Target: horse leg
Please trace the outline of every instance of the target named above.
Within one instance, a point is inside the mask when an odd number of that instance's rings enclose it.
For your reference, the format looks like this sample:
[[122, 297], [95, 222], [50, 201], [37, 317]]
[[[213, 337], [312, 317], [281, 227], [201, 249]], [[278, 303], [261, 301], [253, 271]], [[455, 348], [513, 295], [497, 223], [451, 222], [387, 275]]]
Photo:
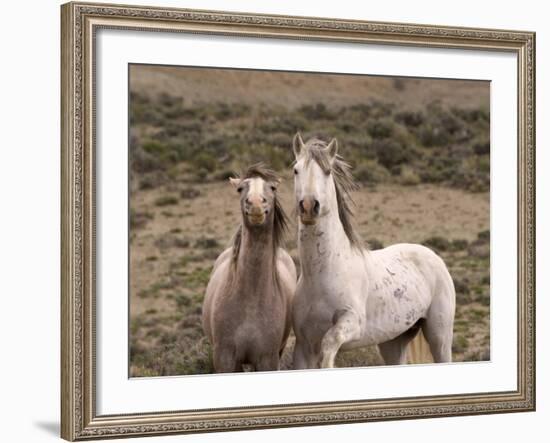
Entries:
[[453, 324], [443, 323], [427, 319], [426, 323], [423, 326], [423, 332], [428, 343], [435, 363], [448, 362], [452, 361]]
[[321, 343], [321, 368], [330, 368], [334, 367], [334, 362], [337, 352], [344, 343], [355, 340], [360, 339], [360, 320], [358, 315], [350, 309], [342, 312], [336, 312], [334, 320], [334, 326], [329, 329], [324, 336]]
[[304, 369], [308, 368], [307, 362], [305, 354], [303, 347], [299, 345], [298, 341], [296, 341], [293, 354], [293, 369]]
[[310, 369], [318, 367], [318, 357], [311, 352], [308, 347], [303, 344], [303, 341], [297, 338], [296, 341], [293, 354], [293, 369]]
[[430, 348], [435, 363], [446, 362], [452, 362], [452, 356], [453, 327], [454, 319], [454, 310], [445, 309], [440, 303], [434, 303], [430, 308], [426, 320], [422, 326], [422, 330]]
[[386, 365], [398, 365], [407, 363], [407, 347], [409, 343], [415, 336], [417, 331], [413, 332], [409, 330], [390, 341], [378, 344], [378, 347]]
[[271, 354], [265, 354], [259, 357], [254, 365], [256, 371], [275, 371], [279, 370], [279, 365], [280, 361], [279, 359], [278, 352], [275, 352]]
[[242, 362], [236, 358], [236, 354], [233, 349], [228, 348], [224, 348], [218, 350], [214, 349], [213, 356], [214, 369], [216, 373], [221, 373], [242, 372]]

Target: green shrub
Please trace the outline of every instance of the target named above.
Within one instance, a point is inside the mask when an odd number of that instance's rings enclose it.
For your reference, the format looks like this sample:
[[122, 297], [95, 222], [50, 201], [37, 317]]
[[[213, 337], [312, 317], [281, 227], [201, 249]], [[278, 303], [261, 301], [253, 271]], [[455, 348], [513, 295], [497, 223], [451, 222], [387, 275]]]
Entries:
[[383, 249], [383, 244], [380, 240], [373, 238], [367, 240], [367, 244], [369, 247], [369, 249], [374, 250]]
[[473, 150], [476, 155], [486, 155], [490, 153], [490, 144], [489, 140], [482, 140], [484, 141], [479, 141], [474, 144], [473, 146]]
[[391, 168], [411, 160], [411, 152], [398, 142], [392, 139], [379, 139], [373, 141], [373, 146], [378, 158], [378, 162], [389, 170]]
[[206, 152], [201, 152], [195, 157], [193, 162], [195, 166], [208, 172], [213, 172], [216, 168], [218, 164], [216, 158], [212, 155]]
[[347, 161], [355, 165], [354, 174], [361, 182], [374, 183], [389, 181], [410, 185], [421, 183], [435, 183], [475, 192], [486, 192], [490, 186], [489, 132], [489, 112], [482, 108], [449, 108], [437, 102], [417, 109], [397, 108], [395, 104], [373, 101], [338, 107], [317, 103], [305, 105], [293, 110], [265, 104], [253, 108], [246, 104], [224, 102], [190, 104], [185, 106], [182, 98], [170, 94], [152, 95], [131, 93], [130, 112], [132, 131], [130, 146], [131, 174], [138, 173], [136, 181], [141, 189], [152, 189], [168, 181], [185, 181], [224, 180], [245, 165], [262, 160], [278, 171], [286, 171], [294, 158], [290, 147], [293, 134], [300, 131], [305, 139], [315, 136], [327, 140], [337, 136], [341, 148], [340, 152]]
[[455, 334], [454, 336], [452, 348], [453, 353], [461, 353], [468, 349], [469, 343], [467, 338], [461, 335], [457, 335]]
[[479, 241], [488, 242], [490, 241], [490, 230], [483, 230], [485, 231], [480, 231], [477, 236], [477, 238]]
[[147, 212], [139, 212], [131, 208], [130, 213], [130, 228], [133, 229], [143, 228], [147, 223], [154, 218], [154, 214]]
[[456, 239], [452, 241], [451, 246], [451, 250], [456, 251], [466, 250], [468, 246], [468, 241], [463, 239]]
[[327, 108], [325, 104], [321, 103], [318, 103], [314, 105], [305, 105], [298, 109], [307, 119], [316, 120], [324, 119], [327, 120], [331, 120], [335, 118], [338, 114], [332, 112]]
[[393, 103], [377, 101], [373, 101], [370, 105], [370, 116], [375, 119], [379, 119], [392, 116], [395, 106]]
[[194, 199], [200, 196], [201, 194], [200, 190], [196, 188], [190, 187], [189, 187], [182, 189], [180, 192], [180, 198], [185, 199]]
[[423, 242], [424, 245], [436, 250], [437, 251], [447, 251], [451, 248], [451, 244], [448, 239], [439, 236], [435, 236], [427, 239]]
[[367, 131], [370, 136], [374, 138], [386, 138], [391, 136], [393, 132], [394, 128], [394, 124], [392, 120], [388, 119], [381, 119], [379, 120], [370, 120], [367, 124]]
[[304, 131], [307, 126], [307, 120], [302, 117], [303, 116], [289, 114], [277, 115], [270, 114], [258, 122], [255, 128], [257, 131], [252, 139], [253, 142], [259, 143], [263, 143], [267, 134], [278, 133], [288, 134], [286, 143], [290, 146], [291, 138], [297, 131]]
[[154, 202], [155, 205], [160, 207], [164, 206], [175, 205], [178, 203], [178, 199], [176, 196], [170, 195], [163, 195], [165, 196], [158, 197]]
[[443, 146], [449, 143], [449, 136], [442, 128], [434, 124], [428, 123], [421, 126], [418, 135], [419, 141], [426, 147]]
[[421, 180], [419, 176], [415, 171], [414, 169], [409, 166], [408, 166], [401, 168], [399, 182], [404, 185], [408, 186], [412, 186], [417, 185], [421, 182]]
[[469, 294], [470, 290], [469, 287], [469, 283], [467, 279], [463, 278], [454, 277], [453, 280], [455, 291], [458, 294]]
[[395, 115], [396, 121], [405, 125], [409, 127], [415, 128], [421, 125], [424, 121], [425, 117], [423, 113], [419, 111], [403, 111]]
[[201, 237], [195, 241], [195, 248], [201, 248], [205, 249], [216, 248], [220, 247], [220, 243], [219, 242], [216, 238], [210, 237]]
[[390, 175], [387, 169], [382, 166], [375, 161], [368, 160], [364, 160], [356, 166], [353, 170], [354, 177], [359, 181], [364, 183], [375, 184], [384, 182], [388, 179]]
[[161, 106], [169, 108], [183, 104], [183, 98], [170, 95], [170, 94], [164, 92], [159, 94], [157, 100]]
[[190, 305], [192, 301], [190, 297], [184, 294], [178, 294], [174, 296], [174, 299], [178, 308], [186, 307]]
[[235, 119], [243, 117], [250, 113], [250, 108], [247, 104], [237, 103], [232, 103], [220, 102], [213, 106], [212, 112], [215, 118], [222, 121], [226, 121], [231, 119]]
[[454, 114], [463, 120], [469, 123], [473, 123], [478, 122], [488, 123], [490, 119], [489, 110], [483, 108], [471, 109], [465, 109], [453, 107], [451, 110]]

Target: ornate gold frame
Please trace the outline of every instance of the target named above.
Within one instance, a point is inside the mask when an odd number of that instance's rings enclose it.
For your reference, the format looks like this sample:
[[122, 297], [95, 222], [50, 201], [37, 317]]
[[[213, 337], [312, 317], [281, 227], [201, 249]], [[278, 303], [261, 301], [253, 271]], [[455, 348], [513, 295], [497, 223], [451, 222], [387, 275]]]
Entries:
[[[62, 140], [62, 219], [61, 436], [70, 441], [100, 438], [343, 423], [398, 419], [526, 411], [535, 410], [535, 33], [510, 31], [295, 17], [98, 4], [69, 3], [61, 6]], [[107, 416], [98, 416], [95, 410], [94, 323], [95, 271], [94, 72], [94, 33], [99, 28], [109, 28], [316, 40], [505, 51], [516, 53], [518, 60], [518, 377], [517, 391], [379, 400], [218, 409]]]

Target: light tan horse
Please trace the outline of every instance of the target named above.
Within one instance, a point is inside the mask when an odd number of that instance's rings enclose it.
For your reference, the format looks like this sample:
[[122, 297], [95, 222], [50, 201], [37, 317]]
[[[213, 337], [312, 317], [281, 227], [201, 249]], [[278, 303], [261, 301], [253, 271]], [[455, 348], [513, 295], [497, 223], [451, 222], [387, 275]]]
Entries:
[[277, 198], [277, 187], [280, 180], [273, 172], [260, 163], [249, 168], [242, 177], [229, 179], [239, 193], [242, 221], [234, 238], [233, 246], [222, 253], [216, 260], [206, 292], [203, 307], [203, 328], [213, 347], [214, 368], [216, 372], [231, 372], [242, 371], [245, 364], [258, 371], [279, 370], [280, 355], [285, 346], [291, 327], [291, 306], [296, 284], [296, 270], [293, 260], [281, 247], [287, 222], [286, 216]]
[[[414, 244], [396, 244], [380, 250], [372, 251], [365, 249], [353, 225], [350, 193], [355, 187], [348, 165], [337, 155], [338, 147], [335, 139], [329, 143], [312, 138], [305, 144], [298, 134], [293, 141], [296, 163], [294, 168], [296, 205], [299, 216], [299, 248], [301, 271], [293, 306], [293, 323], [296, 340], [294, 355], [294, 368], [333, 367], [337, 351], [377, 344], [386, 364], [402, 364], [407, 362], [407, 345], [422, 331], [435, 362], [450, 362], [452, 357], [451, 351], [455, 308], [455, 292], [452, 279], [442, 259], [426, 247]], [[422, 346], [413, 346], [417, 358], [424, 353]]]

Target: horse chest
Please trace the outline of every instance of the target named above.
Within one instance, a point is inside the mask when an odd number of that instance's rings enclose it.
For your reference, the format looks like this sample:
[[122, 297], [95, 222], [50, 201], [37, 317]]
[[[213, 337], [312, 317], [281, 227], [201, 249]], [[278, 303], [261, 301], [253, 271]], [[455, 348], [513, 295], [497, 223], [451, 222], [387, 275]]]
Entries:
[[336, 312], [354, 307], [350, 302], [348, 290], [340, 285], [334, 284], [334, 279], [326, 282], [321, 279], [309, 281], [302, 281], [299, 285], [296, 293], [294, 314], [295, 318], [295, 326], [300, 328], [299, 334], [307, 338], [310, 343], [319, 343], [326, 332], [333, 324], [334, 317]]
[[[254, 345], [258, 345], [267, 338], [272, 341], [274, 337], [281, 335], [285, 326], [286, 314], [281, 298], [274, 291], [270, 291], [259, 294], [254, 294], [258, 297], [242, 297], [237, 293], [232, 296], [227, 298], [218, 306], [216, 323], [221, 333], [227, 338], [231, 337], [233, 341], [242, 343], [246, 342]], [[238, 303], [235, 303], [235, 298], [238, 298]]]

